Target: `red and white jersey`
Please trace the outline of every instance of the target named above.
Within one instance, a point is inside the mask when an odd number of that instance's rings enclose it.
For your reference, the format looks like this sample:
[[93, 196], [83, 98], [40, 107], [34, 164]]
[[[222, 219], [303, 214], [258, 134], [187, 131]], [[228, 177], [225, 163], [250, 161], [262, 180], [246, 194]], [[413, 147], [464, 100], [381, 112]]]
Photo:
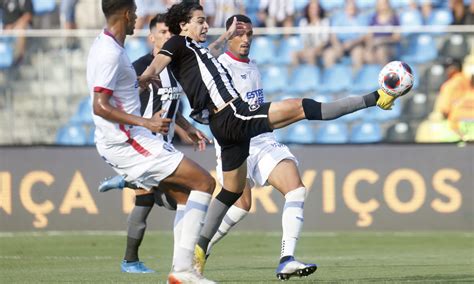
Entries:
[[[115, 107], [127, 113], [140, 116], [140, 102], [137, 76], [134, 68], [127, 55], [123, 46], [115, 39], [113, 35], [105, 29], [95, 40], [89, 52], [87, 64], [87, 79], [90, 96], [94, 97], [94, 92], [104, 93], [110, 95], [110, 104]], [[93, 114], [93, 119], [96, 127], [95, 134], [95, 139], [96, 143], [109, 144], [122, 143], [139, 134], [146, 136], [152, 135], [150, 131], [142, 127], [133, 126], [121, 124], [107, 120], [99, 116]]]

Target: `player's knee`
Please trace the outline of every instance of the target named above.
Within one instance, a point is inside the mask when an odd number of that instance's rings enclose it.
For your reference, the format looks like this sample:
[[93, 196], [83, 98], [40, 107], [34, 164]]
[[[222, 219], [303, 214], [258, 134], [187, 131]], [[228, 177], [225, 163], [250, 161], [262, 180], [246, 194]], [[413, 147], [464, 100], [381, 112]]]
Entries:
[[252, 200], [250, 196], [250, 198], [244, 195], [242, 195], [239, 199], [234, 205], [246, 211], [250, 211], [251, 206], [252, 204]]
[[209, 174], [205, 174], [207, 175], [203, 175], [197, 182], [196, 180], [196, 187], [195, 185], [194, 189], [197, 190], [211, 194], [212, 194], [216, 186], [216, 182], [214, 178]]

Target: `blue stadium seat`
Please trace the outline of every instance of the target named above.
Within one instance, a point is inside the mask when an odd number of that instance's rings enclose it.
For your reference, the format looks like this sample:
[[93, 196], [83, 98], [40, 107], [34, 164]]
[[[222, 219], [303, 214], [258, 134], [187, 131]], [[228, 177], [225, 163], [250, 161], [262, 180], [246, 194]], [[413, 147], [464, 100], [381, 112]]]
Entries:
[[180, 110], [182, 115], [187, 119], [189, 119], [189, 115], [191, 114], [192, 109], [190, 105], [189, 101], [186, 96], [181, 96], [180, 99]]
[[89, 130], [89, 131], [86, 143], [88, 145], [94, 145], [95, 143], [94, 139], [95, 135], [95, 126], [91, 126]]
[[274, 44], [271, 38], [267, 36], [256, 36], [253, 40], [250, 51], [250, 56], [259, 64], [266, 64], [271, 63], [275, 60], [276, 54], [276, 49]]
[[92, 98], [89, 97], [85, 98], [80, 102], [75, 114], [74, 115], [71, 119], [70, 122], [77, 123], [91, 124], [93, 123], [92, 112], [92, 104], [91, 99]]
[[452, 12], [448, 9], [436, 9], [432, 11], [432, 13], [428, 19], [426, 24], [429, 25], [444, 26], [446, 26], [450, 25], [453, 21], [453, 17]]
[[403, 9], [407, 7], [409, 7], [408, 6], [412, 0], [390, 0], [390, 4], [393, 9]]
[[352, 81], [352, 72], [350, 67], [342, 64], [338, 64], [323, 70], [321, 82], [320, 86], [318, 87], [318, 91], [325, 93], [336, 93], [344, 91], [350, 88]]
[[[295, 12], [296, 11], [303, 11], [310, 1], [311, 0], [298, 0], [294, 1]], [[253, 1], [256, 2], [258, 1]]]
[[358, 9], [364, 10], [368, 10], [375, 9], [376, 5], [376, 0], [356, 0], [356, 2]]
[[344, 7], [345, 0], [320, 0], [320, 4], [324, 10], [325, 9], [327, 11], [334, 9], [340, 9]]
[[280, 142], [281, 143], [287, 143], [288, 139], [288, 134], [287, 136], [288, 130], [288, 128], [279, 128], [274, 130], [273, 133], [275, 136], [276, 141]]
[[87, 143], [87, 137], [86, 133], [84, 129], [81, 125], [77, 124], [67, 124], [59, 129], [57, 133], [56, 140], [56, 144], [61, 145], [86, 145]]
[[282, 39], [277, 54], [276, 58], [274, 58], [274, 62], [272, 63], [283, 64], [290, 64], [292, 60], [292, 55], [293, 53], [302, 49], [303, 45], [301, 41], [301, 38], [297, 36], [290, 36], [292, 37], [284, 38]]
[[275, 66], [270, 66], [267, 70], [262, 76], [262, 81], [265, 92], [270, 94], [272, 93], [279, 92], [286, 88], [288, 85], [288, 76], [287, 69], [283, 67]]
[[125, 49], [128, 56], [131, 62], [135, 62], [134, 61], [150, 52], [150, 47], [149, 49], [148, 45], [145, 40], [138, 38], [129, 38], [125, 43]]
[[348, 133], [348, 128], [346, 124], [339, 122], [335, 122], [331, 121], [331, 122], [322, 123], [318, 129], [316, 133], [315, 139], [316, 143], [327, 144], [340, 144], [347, 143], [349, 137]]
[[422, 93], [416, 93], [410, 97], [404, 105], [402, 112], [402, 118], [409, 120], [421, 120], [427, 117], [428, 114], [431, 110], [428, 105], [428, 98], [426, 94]]
[[350, 87], [350, 91], [355, 94], [364, 93], [370, 92], [378, 89], [378, 77], [379, 73], [382, 68], [383, 67], [379, 65], [374, 64], [372, 65], [364, 65], [356, 75], [351, 86]]
[[401, 56], [402, 60], [408, 63], [426, 63], [434, 60], [437, 58], [438, 54], [436, 43], [431, 35], [421, 34], [421, 35], [410, 37], [409, 43], [405, 53]]
[[3, 69], [8, 68], [12, 66], [14, 61], [14, 49], [12, 45], [13, 44], [7, 41], [1, 40], [0, 41], [0, 69]]
[[313, 127], [315, 125], [311, 122], [309, 121], [304, 121], [291, 125], [289, 128], [287, 136], [287, 142], [289, 143], [302, 144], [312, 144], [316, 142], [315, 135], [315, 131]]
[[404, 30], [403, 34], [406, 35], [412, 34], [411, 30], [410, 32], [410, 27], [419, 26], [423, 25], [423, 18], [421, 12], [418, 10], [410, 10], [403, 11], [403, 9], [400, 13], [400, 25]]
[[320, 84], [319, 79], [319, 69], [312, 65], [301, 65], [296, 69], [295, 69], [291, 77], [290, 84], [290, 89], [291, 91], [299, 94], [316, 90]]
[[56, 0], [33, 0], [32, 2], [33, 6], [33, 10], [35, 15], [41, 15], [53, 12], [55, 10], [56, 6]]
[[382, 141], [383, 137], [382, 130], [379, 124], [375, 122], [364, 121], [353, 126], [351, 132], [349, 142], [354, 143], [374, 143]]
[[428, 93], [439, 92], [441, 85], [447, 80], [447, 76], [445, 68], [442, 64], [438, 63], [436, 63], [427, 68], [423, 77], [423, 84], [425, 87], [423, 91], [427, 92]]
[[[369, 117], [377, 121], [383, 122], [392, 120], [397, 119], [401, 116], [402, 108], [402, 99], [398, 99], [393, 105], [391, 110], [383, 110], [378, 107], [369, 108], [368, 110], [369, 114]], [[409, 96], [411, 95], [406, 95]]]

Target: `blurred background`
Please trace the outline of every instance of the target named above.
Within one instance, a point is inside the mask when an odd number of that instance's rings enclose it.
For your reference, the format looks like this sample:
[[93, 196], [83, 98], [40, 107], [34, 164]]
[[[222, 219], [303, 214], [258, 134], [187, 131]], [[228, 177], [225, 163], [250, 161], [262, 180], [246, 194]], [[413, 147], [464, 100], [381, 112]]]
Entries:
[[[474, 97], [473, 93], [474, 55], [474, 1], [467, 0], [214, 0], [203, 0], [203, 5], [212, 28], [209, 34], [213, 36], [220, 35], [225, 21], [231, 14], [244, 13], [252, 18], [256, 33], [250, 54], [260, 68], [267, 100], [279, 100], [292, 97], [311, 97], [323, 102], [330, 101], [349, 95], [361, 95], [377, 88], [378, 73], [383, 65], [392, 60], [403, 60], [411, 66], [415, 75], [415, 84], [411, 93], [399, 101], [391, 112], [382, 112], [375, 108], [353, 114], [329, 123], [301, 123], [275, 132], [282, 143], [299, 144], [406, 143], [431, 143], [468, 141], [474, 139]], [[100, 1], [93, 0], [0, 0], [0, 134], [0, 145], [93, 145], [93, 125], [88, 91], [85, 78], [87, 53], [92, 41], [104, 25]], [[152, 50], [146, 38], [148, 20], [175, 2], [171, 0], [136, 0], [138, 17], [136, 35], [128, 38], [125, 47], [130, 58], [134, 60]], [[188, 101], [183, 98], [182, 111], [186, 116], [190, 111]], [[208, 127], [198, 126], [210, 134]], [[174, 144], [181, 143], [178, 136]]]

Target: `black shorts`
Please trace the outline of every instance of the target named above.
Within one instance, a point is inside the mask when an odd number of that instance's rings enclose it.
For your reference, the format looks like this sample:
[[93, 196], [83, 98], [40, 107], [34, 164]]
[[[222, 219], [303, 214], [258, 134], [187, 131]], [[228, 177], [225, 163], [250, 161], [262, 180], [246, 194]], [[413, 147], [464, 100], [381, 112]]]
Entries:
[[221, 147], [222, 171], [230, 171], [236, 169], [242, 165], [249, 155], [250, 139], [260, 134], [273, 131], [268, 119], [268, 114], [270, 106], [270, 102], [259, 105], [250, 105], [238, 98], [216, 114], [211, 115], [210, 120], [210, 129]]

